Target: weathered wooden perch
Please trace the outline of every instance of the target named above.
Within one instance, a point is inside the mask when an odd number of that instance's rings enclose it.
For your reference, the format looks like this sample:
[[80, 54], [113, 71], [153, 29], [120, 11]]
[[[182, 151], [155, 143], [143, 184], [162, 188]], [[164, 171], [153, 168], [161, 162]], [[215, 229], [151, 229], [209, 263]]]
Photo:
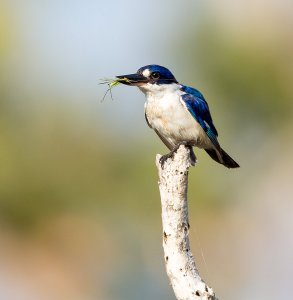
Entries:
[[213, 291], [201, 278], [197, 269], [194, 258], [190, 250], [189, 238], [188, 205], [187, 198], [188, 176], [188, 170], [191, 165], [190, 156], [190, 152], [188, 148], [184, 146], [180, 146], [175, 155], [164, 162], [163, 169], [159, 161], [161, 156], [157, 154], [156, 163], [159, 174], [159, 186], [161, 198], [163, 231], [163, 244], [165, 259], [166, 270], [176, 296], [178, 300], [189, 300], [198, 299], [217, 300]]

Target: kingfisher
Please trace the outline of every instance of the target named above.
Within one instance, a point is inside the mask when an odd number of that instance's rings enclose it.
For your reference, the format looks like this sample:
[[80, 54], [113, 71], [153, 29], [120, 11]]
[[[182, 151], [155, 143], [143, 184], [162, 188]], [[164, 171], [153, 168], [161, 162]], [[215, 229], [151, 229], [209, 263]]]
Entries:
[[201, 92], [196, 89], [180, 84], [169, 70], [162, 66], [153, 64], [142, 67], [134, 74], [122, 75], [116, 76], [118, 82], [131, 86], [136, 86], [146, 95], [145, 110], [145, 118], [148, 125], [155, 131], [158, 136], [171, 152], [161, 157], [160, 163], [163, 165], [168, 158], [172, 157], [181, 145], [189, 146], [192, 163], [195, 164], [196, 158], [193, 151], [193, 147], [197, 147], [205, 150], [212, 159], [228, 168], [239, 168], [238, 163], [231, 158], [221, 147], [218, 141], [218, 133], [212, 119], [208, 104]]

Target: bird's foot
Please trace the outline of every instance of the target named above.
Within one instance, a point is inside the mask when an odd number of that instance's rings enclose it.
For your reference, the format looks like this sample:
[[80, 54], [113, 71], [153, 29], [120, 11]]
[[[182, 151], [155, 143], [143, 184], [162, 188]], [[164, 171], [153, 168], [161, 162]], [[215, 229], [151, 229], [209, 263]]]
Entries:
[[164, 163], [168, 160], [166, 159], [172, 158], [173, 158], [173, 157], [175, 153], [178, 149], [180, 147], [176, 146], [174, 149], [167, 154], [161, 156], [161, 159], [160, 157], [159, 161], [163, 169]]
[[159, 161], [163, 169], [164, 163], [165, 163], [167, 159], [172, 158], [177, 151], [181, 145], [185, 145], [184, 146], [189, 148], [190, 154], [190, 161], [192, 166], [194, 166], [197, 160], [193, 150], [193, 147], [186, 142], [182, 142], [174, 147], [168, 154], [161, 156], [160, 160]]

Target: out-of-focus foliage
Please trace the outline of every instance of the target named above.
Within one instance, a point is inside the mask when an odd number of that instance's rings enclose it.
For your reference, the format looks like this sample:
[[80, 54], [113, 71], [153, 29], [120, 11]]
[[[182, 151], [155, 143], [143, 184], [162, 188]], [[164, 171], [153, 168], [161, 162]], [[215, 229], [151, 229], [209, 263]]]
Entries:
[[[292, 52], [293, 44], [277, 39], [269, 42], [265, 42], [260, 39], [251, 32], [240, 36], [234, 32], [230, 33], [228, 28], [218, 28], [215, 23], [210, 24], [206, 24], [205, 29], [194, 33], [193, 38], [194, 41], [188, 49], [190, 54], [197, 53], [198, 60], [194, 64], [194, 69], [214, 87], [214, 93], [219, 96], [215, 100], [218, 106], [227, 105], [231, 111], [242, 111], [240, 117], [242, 119], [235, 123], [239, 125], [246, 121], [248, 127], [262, 124], [271, 128], [277, 126], [282, 126], [290, 119], [292, 111], [292, 100], [293, 94], [292, 90], [288, 88], [288, 77], [292, 76], [292, 70], [283, 67], [292, 60]], [[286, 47], [288, 43], [290, 47]]]

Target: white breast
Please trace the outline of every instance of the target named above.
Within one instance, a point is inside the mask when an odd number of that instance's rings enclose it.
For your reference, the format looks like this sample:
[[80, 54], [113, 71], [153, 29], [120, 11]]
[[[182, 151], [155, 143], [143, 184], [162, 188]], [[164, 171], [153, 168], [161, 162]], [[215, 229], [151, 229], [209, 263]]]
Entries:
[[157, 131], [165, 139], [172, 145], [176, 145], [182, 142], [188, 142], [200, 148], [211, 148], [213, 147], [208, 137], [198, 122], [192, 116], [185, 106], [180, 97], [185, 92], [182, 92], [177, 84], [170, 84], [161, 86], [161, 90], [159, 90], [159, 86], [155, 92], [145, 91], [147, 99], [145, 105], [145, 111], [147, 119], [151, 127]]

